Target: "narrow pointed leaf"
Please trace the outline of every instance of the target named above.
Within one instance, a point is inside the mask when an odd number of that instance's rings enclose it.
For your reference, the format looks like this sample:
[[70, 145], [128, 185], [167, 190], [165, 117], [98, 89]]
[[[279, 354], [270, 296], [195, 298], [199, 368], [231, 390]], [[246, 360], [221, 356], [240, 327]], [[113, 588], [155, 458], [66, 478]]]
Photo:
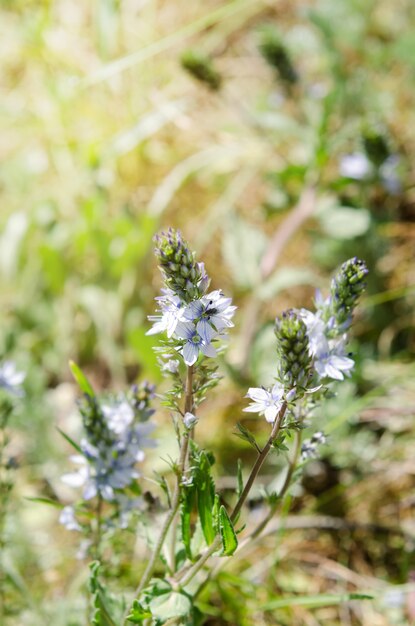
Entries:
[[62, 435], [67, 442], [80, 454], [84, 454], [82, 451], [81, 447], [68, 435], [58, 427], [57, 428], [58, 432]]
[[69, 364], [72, 374], [79, 386], [82, 392], [86, 394], [91, 397], [95, 396], [94, 390], [86, 377], [82, 371], [76, 363], [70, 360]]
[[238, 459], [237, 474], [237, 496], [238, 498], [242, 495], [244, 485], [243, 485], [242, 464], [241, 459]]
[[210, 463], [206, 454], [203, 451], [200, 455], [200, 462], [195, 483], [196, 487], [197, 495], [198, 513], [206, 543], [209, 545], [214, 541], [216, 535], [213, 523], [213, 511], [215, 495], [215, 486], [210, 471]]
[[232, 523], [230, 519], [224, 506], [222, 505], [219, 512], [219, 526], [223, 549], [221, 555], [224, 556], [230, 556], [234, 553], [238, 546], [238, 542], [234, 528]]

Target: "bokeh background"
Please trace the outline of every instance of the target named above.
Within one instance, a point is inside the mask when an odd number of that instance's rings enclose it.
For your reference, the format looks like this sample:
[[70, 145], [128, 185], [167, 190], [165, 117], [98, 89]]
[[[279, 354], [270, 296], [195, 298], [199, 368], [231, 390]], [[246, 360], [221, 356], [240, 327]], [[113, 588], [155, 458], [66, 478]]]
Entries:
[[[98, 389], [119, 389], [139, 379], [161, 383], [153, 348], [157, 339], [144, 336], [160, 283], [152, 252], [152, 238], [160, 228], [179, 227], [208, 269], [214, 288], [222, 288], [239, 306], [228, 351], [220, 366], [226, 379], [201, 411], [200, 438], [218, 456], [217, 471], [226, 489], [239, 457], [250, 463], [251, 453], [232, 433], [243, 406], [247, 386], [269, 383], [273, 374], [272, 320], [287, 306], [311, 306], [314, 289], [327, 287], [330, 274], [345, 259], [358, 254], [371, 268], [367, 295], [362, 302], [354, 329], [355, 373], [315, 419], [330, 438], [320, 460], [311, 463], [295, 493], [284, 531], [276, 531], [240, 563], [225, 570], [201, 603], [209, 625], [409, 625], [415, 618], [414, 581], [415, 389], [414, 377], [415, 223], [415, 6], [411, 0], [280, 0], [189, 1], [181, 0], [0, 0], [0, 298], [1, 304], [0, 353], [27, 372], [26, 396], [12, 425], [8, 452], [16, 467], [3, 568], [7, 592], [6, 624], [77, 626], [85, 623], [87, 566], [75, 558], [77, 538], [57, 524], [57, 512], [26, 499], [41, 496], [71, 501], [58, 477], [68, 468], [69, 447], [56, 430], [56, 425], [77, 437], [80, 428], [68, 359], [78, 362]], [[131, 552], [114, 558], [114, 579], [134, 588], [133, 539], [119, 539]], [[326, 606], [320, 594], [372, 591], [376, 599]], [[168, 414], [157, 413], [162, 454], [171, 452]], [[242, 418], [256, 432], [265, 426], [260, 420]], [[147, 469], [168, 470], [152, 456]], [[266, 469], [269, 477], [278, 472], [278, 459]], [[200, 81], [200, 55], [206, 64]]]

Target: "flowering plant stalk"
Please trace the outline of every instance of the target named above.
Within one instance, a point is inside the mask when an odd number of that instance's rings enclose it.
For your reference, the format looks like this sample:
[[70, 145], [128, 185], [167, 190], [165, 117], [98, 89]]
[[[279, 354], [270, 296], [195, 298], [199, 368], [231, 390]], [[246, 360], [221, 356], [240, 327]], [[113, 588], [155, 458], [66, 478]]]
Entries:
[[[223, 349], [223, 341], [232, 327], [236, 308], [221, 290], [209, 291], [210, 278], [178, 231], [171, 230], [156, 237], [156, 253], [164, 284], [157, 302], [158, 312], [149, 318], [153, 324], [148, 334], [163, 334], [157, 351], [161, 371], [170, 381], [170, 388], [161, 396], [163, 405], [170, 411], [178, 446], [177, 460], [170, 461], [174, 481], [158, 477], [166, 502], [166, 510], [161, 515], [145, 507], [141, 479], [135, 465], [142, 460], [144, 447], [148, 446], [154, 392], [148, 384], [122, 395], [99, 399], [78, 367], [71, 366], [85, 396], [80, 406], [85, 434], [74, 460], [79, 466], [77, 473], [64, 477], [66, 483], [83, 488], [82, 500], [76, 507], [65, 506], [60, 519], [67, 527], [93, 536], [91, 556], [102, 562], [101, 536], [112, 523], [125, 528], [129, 522], [124, 514], [133, 512], [158, 527], [150, 543], [146, 565], [141, 569], [132, 603], [116, 602], [100, 579], [98, 561], [91, 568], [91, 587], [94, 601], [93, 624], [203, 624], [203, 616], [197, 606], [197, 596], [230, 557], [237, 558], [244, 546], [258, 539], [282, 503], [301, 467], [311, 458], [318, 455], [318, 449], [325, 441], [325, 434], [311, 429], [314, 408], [323, 401], [332, 382], [341, 381], [351, 373], [354, 363], [346, 347], [355, 306], [365, 286], [366, 265], [355, 257], [342, 265], [332, 281], [330, 293], [325, 299], [318, 293], [315, 300], [316, 310], [294, 309], [286, 311], [275, 320], [275, 381], [271, 387], [250, 387], [246, 394], [250, 402], [243, 411], [262, 415], [269, 431], [264, 445], [244, 426], [238, 423], [238, 435], [258, 453], [248, 474], [239, 462], [235, 478], [235, 496], [232, 506], [225, 505], [216, 488], [212, 470], [214, 455], [205, 449], [197, 436], [198, 408], [212, 388], [219, 383], [216, 360]], [[260, 522], [252, 523], [243, 508], [269, 454], [285, 455], [290, 452], [281, 488], [265, 494], [267, 510]], [[304, 431], [310, 427], [312, 434], [303, 440]]]

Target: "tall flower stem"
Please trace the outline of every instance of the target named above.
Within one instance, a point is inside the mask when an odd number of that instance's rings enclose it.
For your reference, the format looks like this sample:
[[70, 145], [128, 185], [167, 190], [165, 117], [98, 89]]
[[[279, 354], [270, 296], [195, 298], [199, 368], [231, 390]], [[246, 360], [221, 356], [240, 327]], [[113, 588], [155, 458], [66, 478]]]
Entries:
[[[271, 433], [264, 447], [258, 456], [243, 490], [230, 516], [232, 522], [235, 522], [246, 500], [256, 478], [280, 430], [285, 414], [287, 405], [285, 401], [273, 424]], [[203, 566], [213, 553], [219, 548], [221, 541], [221, 537], [216, 537], [210, 547], [202, 554], [197, 562], [186, 572], [183, 571], [178, 573], [178, 577], [181, 587], [186, 586], [193, 578]]]
[[[180, 505], [180, 495], [182, 478], [186, 465], [189, 442], [189, 433], [185, 432], [182, 439], [181, 444], [180, 456], [177, 469], [175, 489], [172, 498], [171, 508], [164, 522], [152, 554], [135, 594], [137, 598], [149, 582], [153, 573], [162, 548], [170, 527], [175, 517]], [[185, 388], [185, 401], [184, 412], [190, 412], [193, 407], [193, 382], [194, 366], [187, 367], [187, 374]]]
[[[298, 458], [301, 450], [301, 446], [302, 434], [300, 430], [295, 433], [295, 438], [293, 454], [289, 464], [283, 485], [278, 495], [279, 495], [278, 501], [272, 506], [271, 506], [269, 511], [262, 521], [252, 530], [238, 548], [238, 553], [258, 538], [273, 517], [288, 489], [291, 484], [292, 478], [298, 462]], [[225, 567], [229, 560], [222, 560], [209, 572], [209, 575], [201, 584], [195, 593], [194, 598], [198, 597], [210, 580], [214, 579], [219, 573], [223, 567]]]

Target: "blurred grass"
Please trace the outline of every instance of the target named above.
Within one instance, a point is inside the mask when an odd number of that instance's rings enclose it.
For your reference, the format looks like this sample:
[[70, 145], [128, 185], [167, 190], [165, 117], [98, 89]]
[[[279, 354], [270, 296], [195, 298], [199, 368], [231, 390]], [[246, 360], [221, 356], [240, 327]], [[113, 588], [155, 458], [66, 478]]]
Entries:
[[[247, 384], [270, 381], [274, 366], [269, 320], [288, 306], [310, 305], [315, 287], [325, 285], [328, 274], [347, 257], [356, 254], [366, 259], [371, 271], [368, 296], [362, 304], [355, 330], [359, 352], [356, 375], [316, 420], [317, 426], [330, 431], [330, 444], [293, 499], [298, 514], [323, 511], [350, 520], [391, 521], [413, 533], [413, 396], [415, 185], [412, 165], [415, 154], [414, 92], [415, 8], [412, 2], [302, 0], [274, 2], [254, 0], [174, 2], [97, 0], [93, 2], [3, 0], [0, 4], [0, 196], [0, 302], [3, 314], [0, 330], [0, 353], [16, 360], [28, 372], [27, 399], [17, 418], [10, 451], [20, 463], [10, 526], [9, 576], [12, 613], [9, 623], [44, 624], [46, 619], [65, 626], [83, 623], [82, 573], [73, 559], [74, 541], [56, 522], [56, 517], [18, 499], [25, 495], [62, 494], [58, 479], [67, 449], [53, 429], [56, 423], [74, 434], [78, 428], [68, 365], [69, 358], [81, 364], [97, 387], [118, 387], [143, 377], [159, 380], [146, 320], [159, 285], [152, 256], [152, 236], [160, 227], [179, 226], [205, 260], [214, 287], [233, 295], [239, 307], [230, 349], [223, 366], [232, 378], [204, 409], [200, 435], [218, 451], [219, 465], [231, 473], [238, 454], [248, 461], [249, 453], [235, 440], [228, 446]], [[270, 548], [274, 562], [256, 578], [264, 587], [260, 598], [264, 604], [283, 591], [338, 594], [354, 592], [354, 574], [403, 585], [414, 575], [413, 542], [362, 531], [336, 533], [324, 530], [295, 531]], [[255, 623], [401, 625], [412, 619], [406, 596], [387, 607], [365, 601], [318, 610], [297, 606], [273, 617], [255, 605], [253, 617], [243, 616], [234, 601], [235, 579], [222, 579], [210, 592], [207, 624]], [[180, 57], [190, 47], [211, 58], [224, 86], [214, 94], [180, 68]], [[290, 85], [265, 61], [259, 49], [265, 26], [274, 30], [299, 78]], [[368, 160], [371, 172], [359, 180], [341, 173], [344, 156], [357, 153]], [[325, 573], [323, 566], [283, 557], [303, 549], [304, 554], [342, 563], [349, 573]], [[304, 199], [305, 190], [311, 191], [307, 215], [290, 232], [290, 218]], [[265, 552], [258, 546], [252, 560], [261, 562]], [[263, 271], [277, 247], [276, 262]], [[253, 565], [244, 562], [233, 576]]]

